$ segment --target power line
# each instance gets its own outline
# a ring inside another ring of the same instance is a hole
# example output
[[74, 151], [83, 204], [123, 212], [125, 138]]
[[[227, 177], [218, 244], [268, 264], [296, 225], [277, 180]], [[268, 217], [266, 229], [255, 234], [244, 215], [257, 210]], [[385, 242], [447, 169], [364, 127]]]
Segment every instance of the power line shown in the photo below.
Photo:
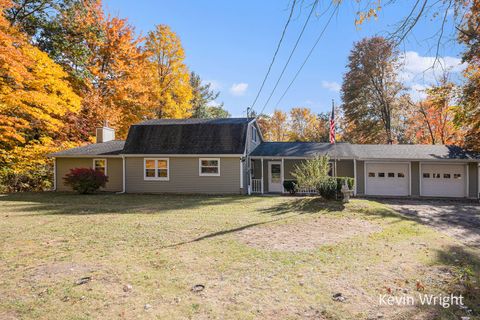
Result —
[[275, 61], [276, 57], [281, 45], [285, 35], [288, 26], [291, 20], [294, 10], [296, 4], [296, 0], [293, 0], [293, 2], [289, 16], [287, 21], [283, 29], [281, 37], [278, 43], [271, 62], [269, 66], [266, 74], [261, 85], [253, 102], [251, 106], [252, 111], [257, 101], [262, 90], [269, 75], [272, 67]]
[[337, 11], [339, 6], [339, 4], [337, 4], [329, 18], [326, 24], [322, 30], [314, 45], [313, 46], [305, 59], [286, 89], [278, 101], [277, 100], [276, 107], [277, 107], [288, 91], [297, 78], [300, 73], [310, 57], [325, 32], [333, 17]]
[[287, 61], [284, 66], [280, 75], [278, 78], [276, 83], [261, 111], [262, 112], [259, 112], [257, 116], [263, 113], [264, 110], [268, 104], [272, 97], [279, 83], [282, 78], [285, 71], [297, 47], [302, 37], [308, 23], [313, 13], [318, 2], [318, 0], [315, 0], [315, 1], [306, 20], [294, 46]]

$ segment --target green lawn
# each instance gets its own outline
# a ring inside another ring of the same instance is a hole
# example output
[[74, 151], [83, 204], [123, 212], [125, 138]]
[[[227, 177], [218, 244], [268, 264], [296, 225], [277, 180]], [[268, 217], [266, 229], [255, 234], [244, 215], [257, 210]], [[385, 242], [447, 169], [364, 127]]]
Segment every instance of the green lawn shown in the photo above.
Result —
[[[462, 315], [473, 319], [480, 314], [480, 253], [443, 234], [397, 214], [381, 204], [365, 200], [355, 200], [346, 205], [309, 198], [228, 196], [224, 197], [142, 195], [90, 195], [42, 193], [30, 194], [0, 195], [0, 319], [111, 319], [115, 318], [180, 319], [366, 319], [381, 316], [385, 319], [459, 319]], [[464, 294], [470, 315], [465, 309], [415, 306], [403, 307], [379, 306], [379, 295], [390, 294], [397, 296], [420, 293], [459, 293]], [[347, 299], [343, 302], [333, 301], [332, 295], [339, 292]], [[205, 285], [204, 291], [195, 292], [190, 289], [197, 284]], [[91, 277], [85, 284], [75, 284], [82, 277]]]

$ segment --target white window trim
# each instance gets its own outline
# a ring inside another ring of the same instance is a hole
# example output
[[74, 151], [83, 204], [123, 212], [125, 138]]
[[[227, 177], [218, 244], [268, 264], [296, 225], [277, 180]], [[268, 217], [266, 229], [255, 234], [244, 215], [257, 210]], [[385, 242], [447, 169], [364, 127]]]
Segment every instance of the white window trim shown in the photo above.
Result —
[[252, 125], [252, 140], [253, 142], [257, 142], [257, 131], [256, 127]]
[[[220, 171], [221, 165], [220, 158], [199, 158], [199, 176], [220, 176]], [[214, 160], [218, 162], [218, 173], [202, 173], [201, 167], [202, 169], [202, 164], [201, 164], [203, 160]]]
[[107, 170], [108, 166], [108, 162], [106, 158], [94, 158], [93, 161], [93, 169], [95, 170], [96, 168], [95, 163], [97, 160], [101, 160], [105, 161], [105, 169], [104, 174], [106, 177], [108, 173]]
[[[144, 158], [143, 172], [144, 180], [153, 181], [169, 181], [169, 158]], [[146, 174], [146, 162], [150, 160], [155, 161], [155, 177], [147, 177]], [[161, 161], [166, 161], [167, 163], [167, 177], [158, 177], [158, 163], [159, 159]]]

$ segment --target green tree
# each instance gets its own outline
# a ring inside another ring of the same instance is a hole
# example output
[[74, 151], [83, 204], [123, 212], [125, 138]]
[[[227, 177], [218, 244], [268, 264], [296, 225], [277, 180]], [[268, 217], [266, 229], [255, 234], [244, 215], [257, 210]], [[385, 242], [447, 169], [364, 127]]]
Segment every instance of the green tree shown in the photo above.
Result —
[[210, 83], [203, 83], [199, 75], [192, 71], [190, 74], [190, 85], [192, 89], [193, 97], [191, 101], [192, 109], [192, 118], [225, 118], [231, 115], [223, 107], [223, 102], [219, 105], [213, 105], [214, 101], [219, 97], [220, 93], [212, 89]]

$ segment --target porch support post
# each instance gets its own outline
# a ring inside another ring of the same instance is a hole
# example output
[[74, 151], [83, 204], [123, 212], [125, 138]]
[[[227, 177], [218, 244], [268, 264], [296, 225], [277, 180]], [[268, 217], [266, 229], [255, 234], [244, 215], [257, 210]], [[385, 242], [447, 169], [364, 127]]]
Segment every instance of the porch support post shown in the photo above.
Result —
[[248, 190], [248, 194], [251, 195], [252, 189], [253, 188], [252, 183], [252, 161], [254, 161], [253, 159], [249, 159], [248, 162], [248, 166], [247, 166], [249, 181]]
[[284, 158], [281, 158], [281, 189], [283, 194], [284, 192], [284, 185], [283, 187], [284, 181]]
[[263, 158], [261, 158], [261, 177], [262, 175], [261, 182], [261, 194], [265, 193], [264, 192], [264, 171], [263, 162]]
[[357, 194], [357, 172], [356, 163], [356, 159], [353, 159], [354, 173], [354, 196], [358, 195]]

